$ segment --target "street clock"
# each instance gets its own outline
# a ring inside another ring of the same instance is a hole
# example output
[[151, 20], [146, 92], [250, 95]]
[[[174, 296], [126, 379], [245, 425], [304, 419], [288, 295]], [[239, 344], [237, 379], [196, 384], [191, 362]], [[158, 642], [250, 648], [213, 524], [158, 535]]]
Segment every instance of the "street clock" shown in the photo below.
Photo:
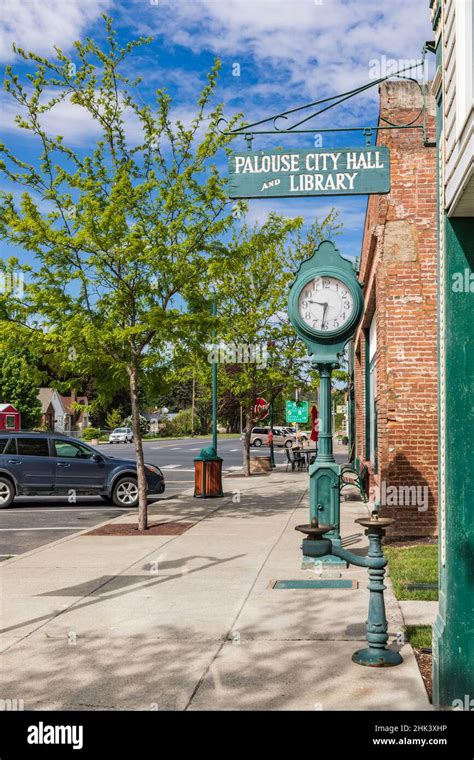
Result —
[[[333, 526], [326, 534], [334, 546], [340, 546], [340, 500], [341, 466], [335, 462], [333, 451], [331, 376], [333, 369], [339, 366], [346, 344], [353, 335], [363, 316], [364, 304], [362, 289], [351, 261], [342, 257], [332, 241], [323, 241], [312, 256], [301, 264], [290, 290], [288, 306], [289, 317], [298, 335], [305, 343], [311, 355], [313, 366], [320, 374], [319, 402], [320, 421], [316, 460], [309, 466], [310, 484], [310, 524], [315, 519], [322, 525]], [[343, 561], [334, 554], [320, 559], [311, 553], [314, 541], [303, 541], [303, 567], [314, 561], [337, 565]]]
[[362, 290], [351, 262], [341, 256], [334, 244], [330, 241], [324, 241], [310, 258], [302, 263], [290, 291], [288, 311], [290, 319], [298, 334], [307, 345], [315, 363], [327, 362], [338, 363], [346, 343], [352, 336], [362, 317], [364, 306]]

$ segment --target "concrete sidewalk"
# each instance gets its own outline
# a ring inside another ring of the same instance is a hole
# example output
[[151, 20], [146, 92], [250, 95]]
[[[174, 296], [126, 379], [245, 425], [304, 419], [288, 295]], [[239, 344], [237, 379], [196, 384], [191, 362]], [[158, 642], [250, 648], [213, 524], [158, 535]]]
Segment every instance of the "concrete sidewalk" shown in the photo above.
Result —
[[[190, 522], [195, 525], [180, 536], [140, 536], [132, 537], [76, 535], [5, 562], [0, 567], [0, 675], [2, 684], [0, 698], [24, 699], [25, 709], [158, 709], [382, 710], [431, 709], [410, 645], [403, 646], [404, 664], [392, 669], [363, 668], [351, 662], [352, 652], [364, 643], [368, 596], [366, 570], [352, 567], [341, 573], [356, 582], [356, 589], [274, 590], [271, 581], [313, 578], [313, 571], [301, 570], [301, 537], [293, 527], [308, 520], [307, 495], [308, 475], [277, 470], [270, 475], [250, 478], [224, 478], [225, 499], [195, 500], [191, 493], [153, 505], [151, 521]], [[366, 538], [354, 519], [367, 513], [367, 506], [353, 501], [342, 505], [344, 546], [365, 554]], [[400, 636], [403, 626], [402, 612], [388, 585], [386, 599], [391, 641]], [[130, 516], [122, 516], [113, 522], [131, 522]]]

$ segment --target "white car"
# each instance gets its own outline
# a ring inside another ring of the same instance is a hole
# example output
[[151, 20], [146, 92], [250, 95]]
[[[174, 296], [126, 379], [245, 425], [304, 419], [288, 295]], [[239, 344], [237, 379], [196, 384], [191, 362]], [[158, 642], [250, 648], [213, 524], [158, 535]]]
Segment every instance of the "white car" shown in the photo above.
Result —
[[133, 432], [131, 428], [125, 427], [120, 427], [122, 428], [117, 428], [112, 431], [109, 436], [109, 443], [129, 443], [133, 442]]

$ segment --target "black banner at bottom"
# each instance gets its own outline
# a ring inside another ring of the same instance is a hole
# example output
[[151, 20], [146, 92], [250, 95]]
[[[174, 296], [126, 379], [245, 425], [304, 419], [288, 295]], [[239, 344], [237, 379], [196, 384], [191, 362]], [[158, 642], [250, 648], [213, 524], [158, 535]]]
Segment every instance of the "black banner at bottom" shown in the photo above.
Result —
[[440, 711], [414, 712], [292, 712], [121, 712], [64, 711], [60, 712], [0, 712], [0, 760], [11, 760], [25, 757], [97, 757], [104, 754], [118, 758], [136, 757], [154, 747], [159, 752], [174, 746], [181, 751], [215, 753], [262, 749], [267, 755], [272, 750], [282, 752], [282, 738], [295, 744], [293, 752], [324, 751], [352, 752], [356, 750], [381, 758], [406, 753], [420, 758], [443, 757], [456, 752], [457, 760], [474, 757], [473, 744], [474, 715], [470, 712]]

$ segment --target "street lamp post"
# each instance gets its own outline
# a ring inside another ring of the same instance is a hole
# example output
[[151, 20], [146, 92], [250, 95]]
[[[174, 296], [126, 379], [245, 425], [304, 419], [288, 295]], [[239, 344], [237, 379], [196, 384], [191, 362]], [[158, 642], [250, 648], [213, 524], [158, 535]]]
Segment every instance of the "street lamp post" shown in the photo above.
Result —
[[[214, 359], [212, 365], [212, 446], [217, 454], [217, 370], [216, 351], [214, 351]], [[217, 317], [217, 296], [214, 294], [211, 307], [211, 313], [213, 317]], [[214, 342], [216, 337], [215, 327], [212, 332], [212, 335]]]
[[274, 454], [273, 432], [274, 416], [274, 412], [273, 401], [271, 401], [269, 409], [270, 413], [270, 429], [272, 433], [270, 437], [270, 449], [271, 467], [274, 468], [276, 467], [275, 463]]

